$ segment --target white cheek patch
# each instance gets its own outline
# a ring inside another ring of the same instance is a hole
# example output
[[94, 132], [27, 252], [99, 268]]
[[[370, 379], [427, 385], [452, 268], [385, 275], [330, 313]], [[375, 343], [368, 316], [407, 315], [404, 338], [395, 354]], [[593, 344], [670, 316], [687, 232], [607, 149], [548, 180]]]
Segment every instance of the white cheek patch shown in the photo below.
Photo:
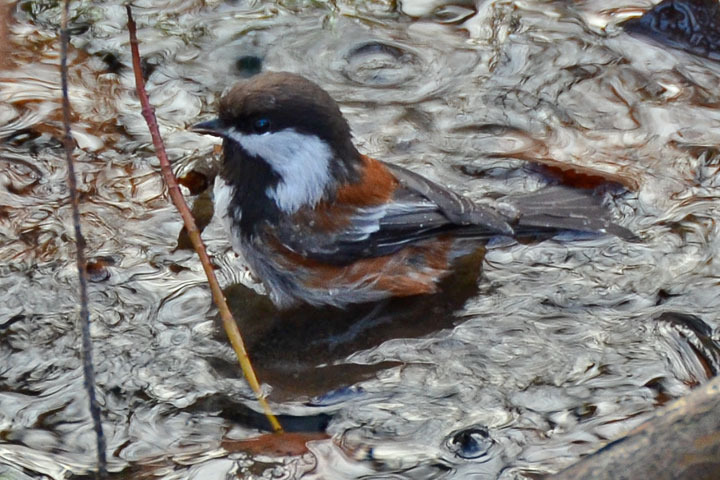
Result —
[[229, 133], [228, 137], [240, 144], [245, 151], [266, 161], [280, 177], [280, 182], [276, 187], [267, 189], [267, 196], [276, 201], [280, 209], [287, 213], [293, 213], [305, 205], [313, 206], [320, 201], [330, 178], [329, 166], [332, 156], [332, 152], [327, 144], [316, 136], [301, 134], [292, 129], [262, 134], [243, 134], [232, 128]]

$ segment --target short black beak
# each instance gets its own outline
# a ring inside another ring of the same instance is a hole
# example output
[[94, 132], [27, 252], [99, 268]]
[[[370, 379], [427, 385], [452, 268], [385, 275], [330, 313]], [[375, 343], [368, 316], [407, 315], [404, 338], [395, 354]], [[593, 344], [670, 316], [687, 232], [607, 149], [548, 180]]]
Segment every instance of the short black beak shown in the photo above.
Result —
[[223, 122], [218, 118], [203, 122], [194, 125], [189, 129], [198, 133], [212, 135], [222, 137], [226, 136], [227, 130]]

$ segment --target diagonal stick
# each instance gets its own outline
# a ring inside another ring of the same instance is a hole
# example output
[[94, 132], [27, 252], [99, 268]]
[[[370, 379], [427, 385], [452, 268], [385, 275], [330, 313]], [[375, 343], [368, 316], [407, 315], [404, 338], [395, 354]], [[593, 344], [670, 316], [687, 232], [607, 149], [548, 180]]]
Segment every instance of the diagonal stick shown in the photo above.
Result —
[[144, 87], [135, 25], [130, 6], [126, 6], [134, 72], [137, 93], [142, 106], [142, 114], [148, 124], [157, 156], [160, 162], [162, 174], [167, 185], [172, 199], [182, 218], [189, 237], [200, 259], [211, 289], [214, 301], [219, 311], [225, 331], [237, 356], [244, 374], [274, 431], [278, 433], [283, 432], [281, 425], [273, 414], [266, 399], [262, 394], [259, 383], [253, 369], [242, 338], [236, 323], [232, 316], [216, 277], [211, 263], [201, 238], [199, 230], [181, 193], [167, 157], [153, 110]]

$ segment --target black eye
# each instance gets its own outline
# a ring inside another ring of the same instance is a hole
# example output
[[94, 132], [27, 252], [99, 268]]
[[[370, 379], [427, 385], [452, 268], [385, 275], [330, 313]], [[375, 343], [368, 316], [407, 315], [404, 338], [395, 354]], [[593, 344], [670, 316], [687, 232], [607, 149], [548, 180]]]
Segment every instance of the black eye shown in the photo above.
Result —
[[252, 126], [253, 131], [257, 134], [264, 134], [270, 130], [270, 119], [264, 118], [259, 118], [253, 121]]

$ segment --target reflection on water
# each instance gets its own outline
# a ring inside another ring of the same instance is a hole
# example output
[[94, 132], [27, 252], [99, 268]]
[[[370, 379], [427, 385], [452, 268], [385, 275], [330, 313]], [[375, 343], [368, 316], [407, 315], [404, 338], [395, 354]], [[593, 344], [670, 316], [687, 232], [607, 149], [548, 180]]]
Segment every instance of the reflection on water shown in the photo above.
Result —
[[[718, 371], [719, 215], [720, 64], [626, 35], [619, 23], [651, 6], [650, 2], [412, 2], [255, 2], [184, 2], [135, 2], [150, 95], [174, 166], [194, 195], [214, 169], [213, 144], [185, 127], [210, 114], [219, 95], [234, 80], [262, 68], [302, 73], [324, 86], [342, 105], [361, 151], [405, 166], [476, 198], [529, 192], [554, 180], [538, 164], [606, 173], [632, 189], [606, 188], [605, 199], [619, 223], [638, 234], [638, 243], [603, 237], [561, 237], [534, 244], [492, 242], [476, 264], [446, 284], [441, 295], [355, 308], [348, 312], [304, 309], [281, 315], [274, 311], [230, 248], [216, 220], [204, 232], [275, 408], [292, 430], [326, 430], [334, 438], [311, 442], [306, 456], [272, 458], [230, 451], [234, 441], [255, 436], [263, 421], [221, 331], [197, 259], [179, 243], [181, 223], [166, 197], [133, 89], [122, 3], [74, 4], [71, 83], [84, 227], [93, 264], [91, 303], [99, 390], [112, 470], [124, 478], [226, 478], [227, 473], [285, 478], [527, 478], [559, 469], [640, 423], [655, 408], [680, 396]], [[82, 388], [70, 214], [59, 142], [58, 5], [30, 1], [18, 3], [0, 29], [8, 39], [0, 69], [0, 474], [64, 478], [92, 467], [94, 442]]]

